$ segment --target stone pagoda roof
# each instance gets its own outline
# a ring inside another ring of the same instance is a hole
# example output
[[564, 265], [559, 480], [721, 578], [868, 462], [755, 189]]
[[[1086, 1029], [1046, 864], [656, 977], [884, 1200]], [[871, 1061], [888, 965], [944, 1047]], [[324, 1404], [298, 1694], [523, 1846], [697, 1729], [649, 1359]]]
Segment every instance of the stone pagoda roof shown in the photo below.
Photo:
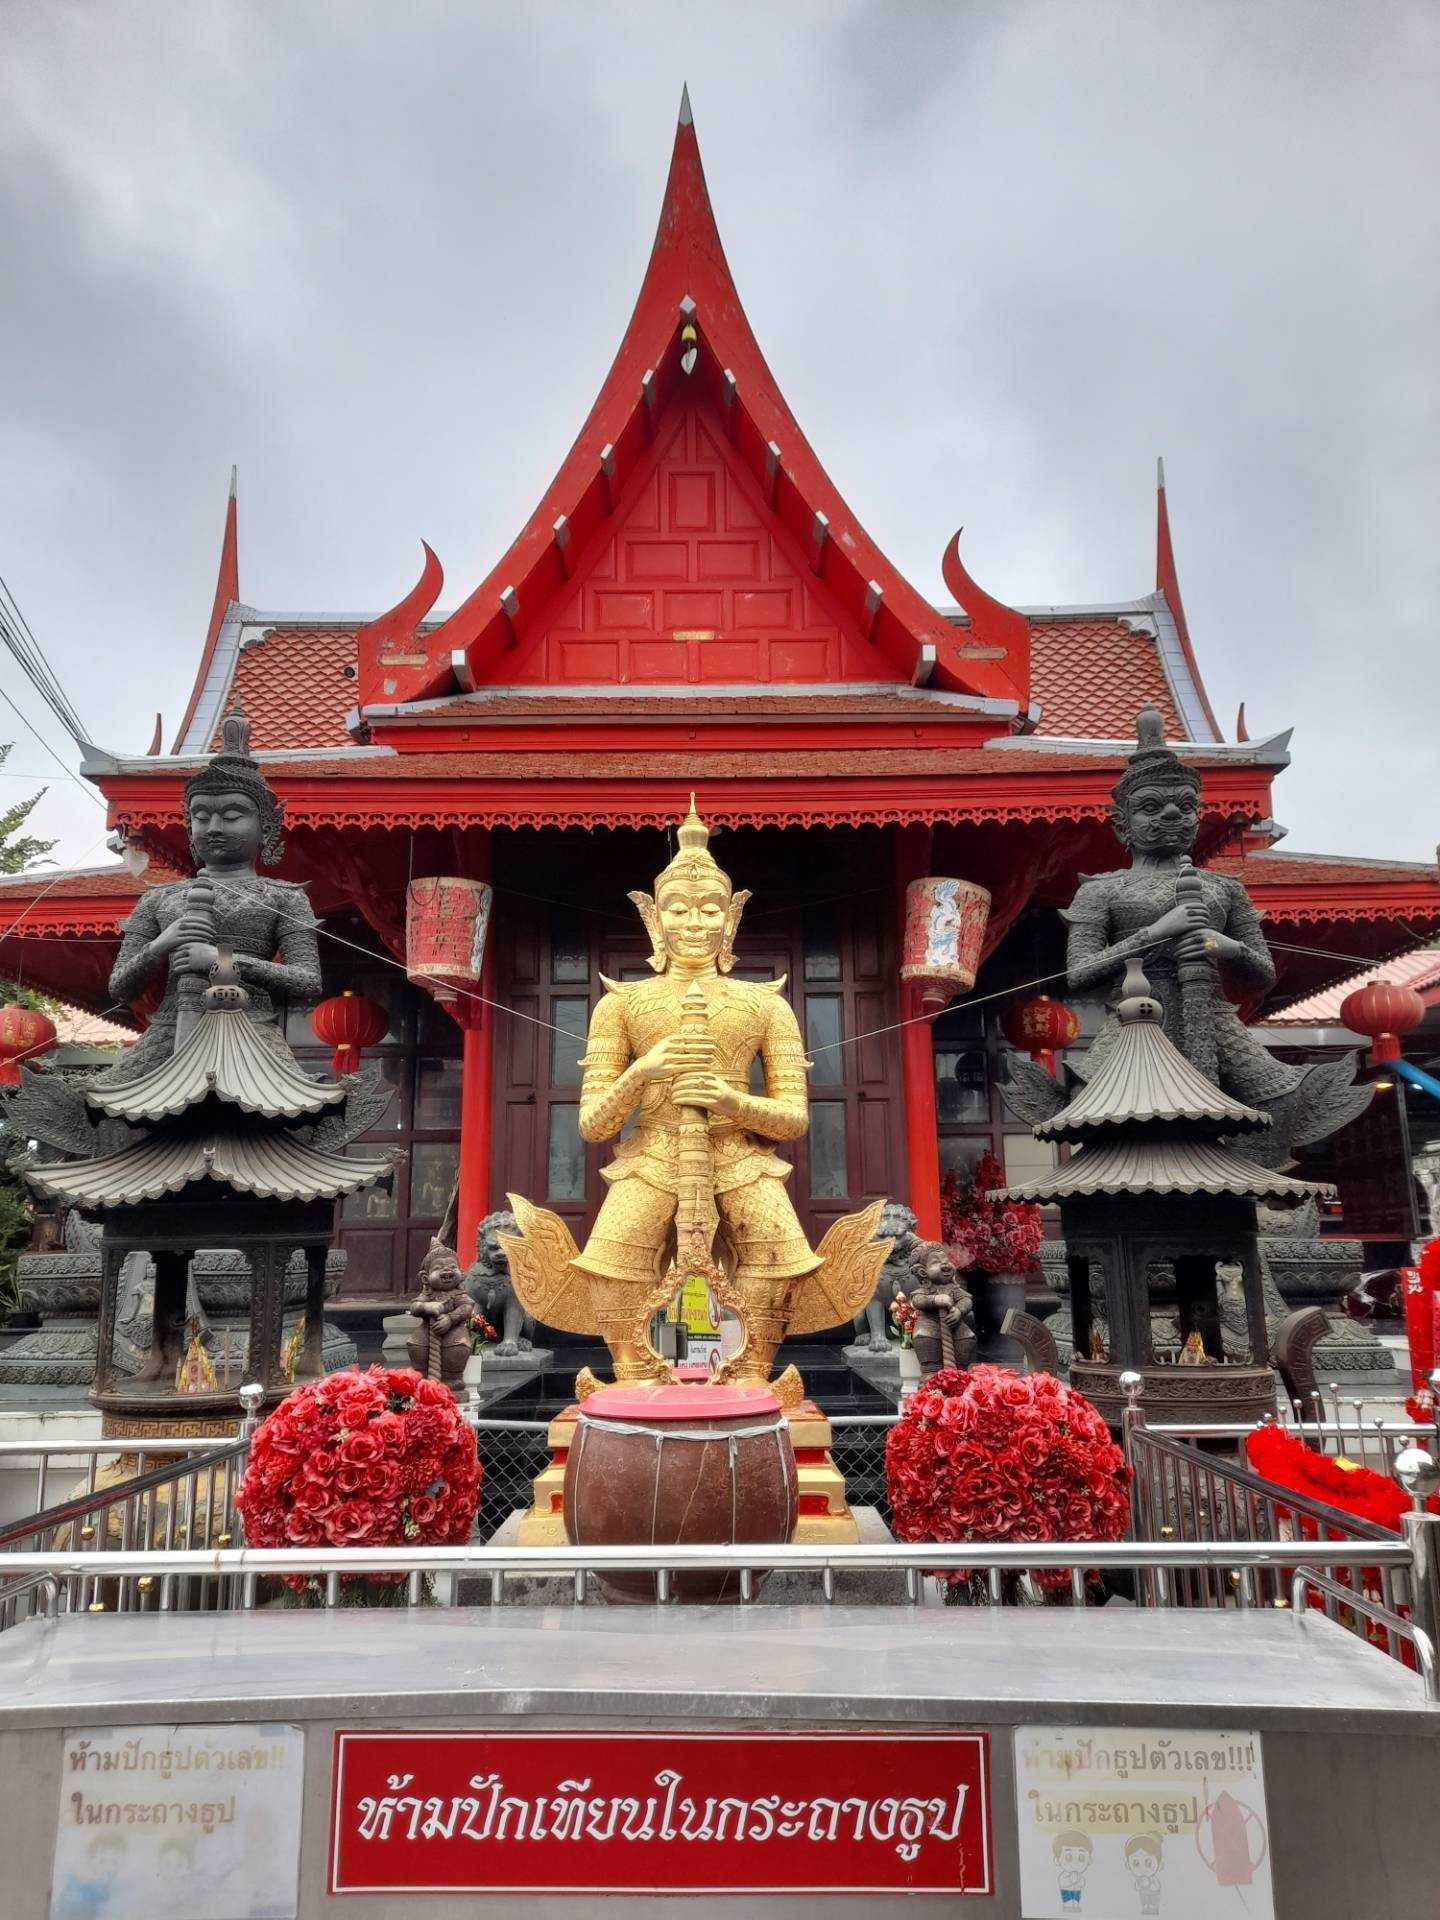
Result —
[[1065, 1108], [1033, 1129], [1037, 1138], [1073, 1142], [1078, 1148], [1065, 1163], [1038, 1179], [1001, 1190], [1004, 1199], [1036, 1203], [1121, 1196], [1202, 1195], [1259, 1200], [1276, 1207], [1291, 1207], [1335, 1189], [1264, 1168], [1231, 1149], [1218, 1137], [1269, 1128], [1270, 1115], [1231, 1099], [1195, 1068], [1164, 1033], [1160, 1003], [1152, 997], [1139, 962], [1131, 960], [1102, 1055], [1091, 1079]]
[[[107, 1119], [122, 1121], [137, 1137], [101, 1154], [25, 1169], [25, 1177], [36, 1192], [86, 1210], [106, 1210], [158, 1199], [201, 1183], [215, 1183], [247, 1197], [283, 1202], [332, 1201], [362, 1189], [390, 1171], [389, 1157], [351, 1156], [344, 1153], [346, 1110], [358, 1083], [326, 1081], [305, 1075], [278, 1031], [262, 1032], [249, 1016], [249, 998], [224, 953], [194, 1029], [170, 1057], [134, 1079], [96, 1083], [85, 1088], [84, 1104]], [[42, 1076], [30, 1074], [26, 1085], [33, 1098], [47, 1097]], [[322, 1116], [323, 1137], [306, 1138], [302, 1129]]]

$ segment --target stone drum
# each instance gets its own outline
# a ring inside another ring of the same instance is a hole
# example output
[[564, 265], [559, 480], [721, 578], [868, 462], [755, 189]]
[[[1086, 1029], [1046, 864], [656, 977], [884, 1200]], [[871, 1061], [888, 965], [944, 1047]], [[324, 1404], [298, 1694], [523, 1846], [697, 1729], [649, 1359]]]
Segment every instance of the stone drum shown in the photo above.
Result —
[[[564, 1515], [567, 1538], [574, 1545], [783, 1544], [790, 1540], [797, 1516], [797, 1476], [792, 1444], [778, 1400], [765, 1388], [695, 1383], [640, 1383], [597, 1390], [584, 1401], [564, 1475]], [[677, 1575], [672, 1584], [677, 1599], [690, 1602], [737, 1601], [738, 1573], [704, 1572]], [[614, 1598], [649, 1602], [656, 1596], [651, 1574], [600, 1575], [602, 1585]]]

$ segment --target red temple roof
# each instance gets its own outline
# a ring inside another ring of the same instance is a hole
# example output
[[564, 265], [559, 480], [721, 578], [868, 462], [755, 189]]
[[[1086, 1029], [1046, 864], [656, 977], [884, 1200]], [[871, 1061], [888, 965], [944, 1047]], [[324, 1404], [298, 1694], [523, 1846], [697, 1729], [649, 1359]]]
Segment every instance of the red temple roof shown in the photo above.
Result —
[[[1026, 711], [1030, 668], [1023, 618], [976, 606], [976, 633], [957, 633], [899, 573], [861, 527], [799, 429], [750, 329], [716, 227], [687, 97], [683, 101], [656, 238], [633, 314], [600, 394], [552, 485], [509, 550], [461, 606], [429, 634], [415, 630], [439, 590], [438, 568], [427, 564], [427, 595], [409, 595], [409, 631], [392, 619], [360, 636], [360, 704], [401, 702], [504, 678], [665, 680], [703, 677], [680, 636], [707, 636], [712, 650], [735, 655], [718, 663], [719, 678], [794, 679], [851, 673], [857, 648], [873, 662], [865, 677], [917, 678]], [[602, 582], [600, 635], [582, 609], [573, 661], [561, 646], [537, 657], [537, 645], [587, 573]]]

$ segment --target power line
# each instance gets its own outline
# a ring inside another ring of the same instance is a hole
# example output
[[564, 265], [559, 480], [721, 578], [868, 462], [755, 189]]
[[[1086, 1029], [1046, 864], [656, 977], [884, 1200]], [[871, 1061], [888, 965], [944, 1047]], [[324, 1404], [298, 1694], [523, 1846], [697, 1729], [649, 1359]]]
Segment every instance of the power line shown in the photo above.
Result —
[[16, 716], [42, 748], [54, 761], [66, 778], [71, 781], [96, 804], [104, 808], [106, 804], [102, 797], [80, 780], [79, 776], [64, 762], [54, 748], [46, 741], [8, 693], [0, 687], [0, 697]]
[[15, 658], [38, 693], [77, 743], [83, 743], [87, 736], [83, 723], [65, 691], [53, 666], [2, 576], [0, 576], [0, 638]]

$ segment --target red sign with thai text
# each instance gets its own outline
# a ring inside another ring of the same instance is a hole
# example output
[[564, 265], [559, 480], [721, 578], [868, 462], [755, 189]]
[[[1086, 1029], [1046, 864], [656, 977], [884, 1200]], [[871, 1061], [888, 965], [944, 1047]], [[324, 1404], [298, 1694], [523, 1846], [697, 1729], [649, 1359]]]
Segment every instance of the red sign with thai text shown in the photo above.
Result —
[[935, 1893], [987, 1895], [993, 1893], [988, 1738], [979, 1732], [838, 1733], [829, 1731], [602, 1734], [593, 1732], [364, 1730], [336, 1732], [328, 1892], [803, 1893]]

